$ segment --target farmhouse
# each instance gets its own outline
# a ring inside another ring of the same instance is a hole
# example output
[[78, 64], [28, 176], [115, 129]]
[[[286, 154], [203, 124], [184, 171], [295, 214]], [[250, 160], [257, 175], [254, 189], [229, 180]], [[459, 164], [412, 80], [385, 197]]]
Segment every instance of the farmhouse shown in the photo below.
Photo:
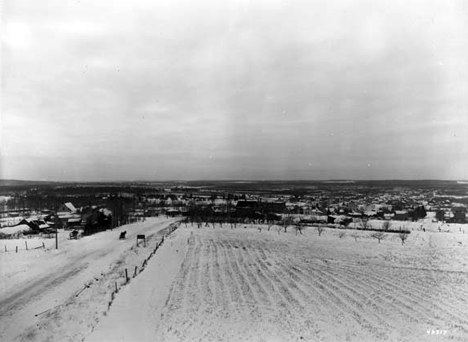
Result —
[[404, 221], [408, 220], [409, 216], [408, 212], [405, 210], [397, 210], [396, 212], [395, 210], [395, 215], [393, 217], [394, 220]]
[[21, 225], [26, 225], [30, 227], [32, 229], [30, 230], [38, 231], [42, 229], [50, 228], [50, 227], [45, 221], [36, 219], [24, 219], [19, 222], [18, 226]]

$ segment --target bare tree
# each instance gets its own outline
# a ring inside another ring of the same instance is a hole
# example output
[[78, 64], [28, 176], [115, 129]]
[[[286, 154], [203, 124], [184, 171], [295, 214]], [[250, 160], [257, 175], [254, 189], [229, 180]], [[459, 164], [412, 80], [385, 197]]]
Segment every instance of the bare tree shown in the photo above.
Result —
[[362, 218], [361, 221], [360, 225], [363, 230], [367, 230], [371, 228], [371, 226], [369, 222], [368, 218]]
[[324, 228], [322, 226], [318, 226], [317, 229], [318, 235], [321, 236], [322, 232], [323, 234]]
[[303, 231], [302, 233], [303, 227], [301, 225], [297, 224], [296, 223], [294, 227], [295, 229], [296, 235], [297, 237], [298, 233], [302, 235], [303, 235]]
[[402, 243], [403, 246], [404, 244], [407, 239], [409, 235], [409, 233], [407, 232], [401, 232], [400, 234], [399, 232], [399, 237]]
[[286, 234], [288, 226], [293, 223], [293, 221], [291, 217], [289, 216], [287, 216], [283, 218], [283, 223], [284, 231]]
[[391, 222], [389, 221], [384, 221], [382, 225], [382, 229], [385, 231], [388, 231], [391, 226]]
[[384, 232], [380, 231], [379, 232], [375, 232], [370, 235], [373, 238], [378, 240], [378, 241], [380, 245], [380, 241], [384, 239], [386, 236], [386, 234]]

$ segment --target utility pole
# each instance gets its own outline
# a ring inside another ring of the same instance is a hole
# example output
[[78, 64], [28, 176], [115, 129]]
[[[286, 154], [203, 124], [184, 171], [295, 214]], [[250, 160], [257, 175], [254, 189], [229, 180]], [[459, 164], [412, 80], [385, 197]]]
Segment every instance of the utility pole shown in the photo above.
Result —
[[56, 228], [56, 233], [55, 231], [56, 235], [55, 238], [56, 236], [56, 249], [58, 249], [58, 228]]

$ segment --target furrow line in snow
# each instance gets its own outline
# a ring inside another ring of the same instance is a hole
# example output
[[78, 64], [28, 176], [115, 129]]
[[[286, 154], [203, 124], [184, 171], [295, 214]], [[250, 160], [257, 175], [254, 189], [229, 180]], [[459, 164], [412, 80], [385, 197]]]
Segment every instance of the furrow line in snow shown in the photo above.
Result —
[[[410, 330], [413, 328], [409, 325], [411, 322], [416, 323], [420, 322], [420, 315], [424, 313], [424, 311], [415, 312], [414, 308], [406, 303], [402, 300], [398, 299], [398, 295], [390, 294], [378, 286], [370, 285], [369, 279], [364, 276], [358, 277], [350, 284], [349, 279], [350, 275], [345, 275], [336, 270], [331, 270], [330, 268], [329, 272], [334, 275], [337, 279], [341, 279], [340, 283], [348, 288], [349, 291], [353, 291], [357, 297], [361, 298], [362, 302], [384, 317], [395, 316], [400, 316], [402, 321], [394, 323], [398, 325], [392, 329], [401, 330], [405, 327]], [[401, 322], [405, 322], [404, 327], [402, 325]]]
[[223, 268], [220, 267], [220, 258], [222, 262], [223, 260], [223, 265], [227, 264], [222, 258], [221, 252], [219, 250], [219, 240], [214, 245], [214, 262], [213, 266], [214, 280], [216, 284], [218, 284], [219, 288], [217, 292], [218, 297], [216, 301], [218, 307], [222, 308], [223, 311], [227, 310], [228, 304], [232, 302], [232, 298], [230, 293], [227, 288], [228, 284], [226, 280], [226, 276], [224, 272]]
[[[294, 282], [298, 293], [297, 297], [302, 306], [302, 309], [299, 315], [299, 320], [303, 320], [305, 319], [309, 321], [308, 326], [309, 324], [308, 330], [314, 334], [314, 339], [323, 340], [327, 340], [328, 333], [320, 330], [319, 326], [316, 322], [320, 321], [323, 314], [320, 303], [309, 295], [301, 288], [299, 283]], [[265, 260], [267, 259], [263, 250], [260, 246], [251, 253], [252, 248], [248, 248], [249, 260], [254, 260], [259, 271], [258, 273], [262, 283], [269, 284], [270, 294], [274, 293], [282, 297], [280, 304], [280, 306], [288, 308], [289, 311], [294, 311], [297, 307], [291, 307], [287, 302], [287, 297], [283, 295], [283, 291], [280, 290], [272, 279], [271, 263], [269, 266]], [[299, 330], [304, 334], [304, 328]], [[253, 252], [256, 255], [252, 255]]]
[[253, 308], [257, 307], [260, 301], [254, 292], [246, 277], [244, 272], [243, 272], [238, 259], [237, 255], [239, 252], [240, 247], [237, 245], [232, 245], [231, 242], [227, 242], [226, 248], [228, 255], [229, 260], [234, 272], [233, 273], [238, 280], [238, 282], [241, 286], [241, 292], [250, 300], [246, 303]]
[[[314, 298], [308, 294], [308, 289], [304, 289], [302, 280], [297, 277], [293, 277], [294, 282], [294, 286], [297, 287], [297, 291], [299, 295], [301, 303], [302, 302], [313, 305], [314, 316], [322, 317], [326, 314], [322, 307], [321, 303]], [[273, 265], [268, 261], [264, 261], [266, 260], [266, 256], [262, 248], [260, 246], [256, 251], [259, 256], [256, 261], [263, 277], [273, 284], [273, 282], [266, 273], [275, 273], [272, 270]]]
[[[403, 274], [393, 275], [386, 274], [383, 270], [379, 271], [375, 268], [373, 272], [365, 272], [361, 271], [356, 268], [351, 273], [346, 269], [342, 269], [343, 274], [347, 277], [353, 274], [359, 274], [361, 279], [366, 279], [364, 286], [366, 289], [369, 285], [373, 286], [375, 291], [381, 291], [385, 284], [386, 294], [395, 294], [390, 297], [400, 302], [400, 304], [408, 308], [412, 311], [417, 311], [417, 315], [413, 316], [415, 320], [419, 320], [419, 317], [426, 316], [428, 311], [427, 305], [429, 305], [434, 309], [446, 313], [454, 319], [461, 322], [465, 321], [466, 314], [459, 312], [460, 308], [449, 304], [455, 299], [453, 297], [444, 299], [443, 305], [440, 297], [427, 291], [428, 285], [428, 281], [420, 280], [404, 279]], [[434, 288], [439, 288], [439, 284], [434, 284]], [[395, 279], [399, 279], [399, 283], [395, 283]], [[405, 302], [411, 303], [411, 305], [406, 305]], [[419, 289], [425, 289], [424, 293]], [[402, 298], [404, 302], [397, 299]]]
[[211, 247], [212, 242], [209, 240], [204, 246], [203, 250], [201, 252], [201, 266], [199, 271], [200, 277], [199, 290], [202, 295], [203, 310], [208, 315], [212, 314], [214, 310], [216, 310], [214, 298], [215, 297], [214, 286], [211, 277], [211, 266], [212, 262]]
[[[332, 267], [328, 267], [324, 271], [324, 267], [319, 266], [312, 269], [317, 273], [318, 272], [320, 278], [325, 279], [332, 284], [335, 288], [339, 290], [340, 295], [350, 303], [357, 309], [364, 313], [371, 314], [371, 319], [375, 320], [376, 324], [384, 327], [388, 330], [393, 330], [399, 328], [391, 325], [384, 319], [389, 316], [384, 308], [371, 298], [369, 298], [367, 291], [359, 292], [356, 289], [356, 282], [359, 281], [355, 278], [347, 277], [345, 281], [332, 272]], [[313, 276], [303, 272], [302, 268], [303, 266], [293, 262], [291, 264], [290, 272], [302, 273], [305, 277], [310, 279]]]
[[[259, 280], [258, 275], [258, 269], [251, 266], [255, 262], [255, 258], [251, 257], [249, 253], [249, 249], [252, 247], [247, 247], [244, 249], [240, 249], [238, 254], [239, 258], [239, 263], [242, 267], [243, 271], [246, 276], [246, 279], [250, 286], [256, 294], [256, 298], [258, 298], [259, 303], [264, 307], [270, 307], [272, 303], [270, 300], [270, 297], [268, 293], [265, 289], [263, 285]], [[249, 258], [244, 257], [247, 255], [250, 256]]]
[[222, 241], [218, 241], [221, 250], [222, 256], [225, 261], [226, 267], [225, 265], [224, 270], [226, 275], [227, 281], [226, 285], [230, 293], [230, 296], [232, 300], [231, 303], [236, 303], [239, 305], [246, 305], [247, 301], [243, 292], [242, 291], [242, 286], [238, 279], [234, 275], [234, 271], [232, 265], [232, 260], [229, 256], [227, 249], [229, 248]]
[[[308, 277], [309, 280], [314, 282], [323, 292], [325, 292], [330, 299], [335, 302], [336, 306], [340, 308], [349, 315], [366, 331], [376, 337], [382, 338], [386, 338], [387, 331], [383, 330], [379, 323], [373, 320], [371, 320], [366, 316], [367, 312], [363, 310], [362, 305], [357, 305], [358, 303], [338, 287], [334, 285], [332, 279], [327, 279], [327, 275], [325, 274], [320, 275], [319, 272], [315, 272], [313, 278], [312, 276]], [[287, 275], [288, 273], [289, 265], [281, 261], [279, 264], [282, 272]]]
[[[315, 287], [310, 285], [311, 280], [302, 276], [297, 275], [293, 278], [298, 282], [302, 282], [308, 290], [313, 292], [315, 297], [319, 299], [319, 306], [326, 308], [329, 316], [338, 321], [346, 321], [348, 318], [345, 316], [351, 315], [347, 312], [342, 310], [342, 308], [331, 298], [319, 290], [324, 287], [321, 284]], [[288, 276], [286, 272], [283, 271], [283, 263], [280, 259], [281, 257], [276, 256], [273, 261], [272, 266], [267, 270], [271, 273], [271, 277], [275, 279], [281, 278], [282, 279], [287, 279]], [[273, 255], [276, 254], [271, 253], [267, 247], [264, 249]], [[288, 269], [289, 265], [284, 265], [284, 268]], [[317, 283], [315, 279], [311, 279], [313, 283]], [[292, 286], [295, 287], [296, 286], [293, 282]]]
[[285, 306], [281, 307], [283, 315], [279, 321], [289, 333], [294, 335], [300, 333], [304, 335], [308, 335], [308, 338], [312, 340], [322, 339], [324, 337], [320, 334], [320, 330], [316, 323], [311, 320], [311, 313], [304, 307], [302, 297], [296, 293], [297, 287], [294, 282], [283, 280], [288, 278], [277, 274], [260, 259], [256, 259], [262, 267], [262, 271], [265, 275], [274, 285], [276, 289], [276, 293], [280, 294], [284, 299]]
[[[450, 322], [456, 322], [462, 331], [466, 331], [465, 320], [459, 316], [454, 314], [449, 310], [442, 309], [440, 306], [433, 304], [438, 299], [428, 296], [424, 298], [414, 299], [411, 295], [411, 287], [402, 287], [395, 285], [392, 278], [388, 281], [382, 278], [372, 279], [371, 273], [361, 273], [359, 279], [365, 279], [364, 291], [368, 292], [372, 288], [374, 292], [378, 292], [382, 293], [382, 297], [389, 301], [394, 303], [393, 306], [396, 311], [400, 312], [404, 309], [406, 317], [416, 322], [421, 322], [421, 318], [425, 319], [428, 325], [433, 326], [446, 326], [448, 322], [442, 322], [436, 317], [438, 316], [450, 317]], [[346, 277], [347, 281], [353, 272], [350, 272]], [[430, 315], [434, 312], [440, 313], [436, 316]], [[418, 284], [414, 286], [420, 288], [422, 284]], [[389, 275], [384, 275], [385, 279]]]
[[185, 294], [188, 298], [189, 303], [188, 307], [187, 314], [192, 315], [196, 314], [199, 310], [203, 302], [203, 298], [201, 292], [203, 281], [201, 277], [201, 267], [202, 261], [203, 245], [201, 239], [197, 239], [197, 244], [194, 253], [193, 258], [194, 262], [191, 266], [192, 270], [190, 279], [188, 279], [186, 284], [182, 284], [182, 286], [186, 286], [187, 290], [186, 294]]

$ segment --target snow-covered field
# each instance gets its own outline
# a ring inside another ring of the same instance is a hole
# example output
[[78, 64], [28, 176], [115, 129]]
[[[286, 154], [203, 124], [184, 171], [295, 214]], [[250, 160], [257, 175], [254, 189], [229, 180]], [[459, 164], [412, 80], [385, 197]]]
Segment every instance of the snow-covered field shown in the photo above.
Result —
[[[248, 225], [232, 230], [228, 226], [199, 229], [182, 225], [150, 264], [148, 269], [119, 295], [107, 316], [86, 341], [347, 341], [465, 341], [468, 334], [468, 234], [413, 231], [403, 247], [397, 235], [390, 235], [379, 244], [365, 232], [361, 232], [356, 242], [350, 231], [340, 239], [338, 230], [328, 229], [319, 237], [314, 228], [307, 229], [302, 236], [290, 231], [285, 234], [273, 228], [269, 231]], [[173, 260], [164, 275], [165, 263], [156, 260]]]
[[[135, 265], [138, 273], [142, 268], [142, 264], [160, 241], [165, 228], [175, 221], [175, 219], [155, 218], [121, 227], [77, 240], [68, 240], [68, 232], [60, 231], [59, 236], [59, 249], [55, 249], [55, 239], [30, 239], [0, 240], [0, 341], [79, 341], [88, 335], [108, 308], [113, 299], [116, 286], [118, 290], [126, 284], [125, 269], [127, 267], [129, 277], [133, 277]], [[145, 234], [147, 238], [146, 248], [142, 243], [136, 247], [136, 234]], [[127, 239], [119, 240], [120, 231], [127, 231]]]
[[[198, 228], [182, 224], [157, 251], [140, 274], [140, 267], [162, 235], [161, 230], [175, 220], [159, 220], [140, 223], [75, 241], [63, 241], [63, 249], [1, 254], [2, 278], [2, 290], [0, 300], [1, 340], [48, 341], [392, 341], [465, 341], [468, 331], [468, 238], [458, 227], [451, 232], [413, 230], [405, 244], [401, 244], [398, 234], [389, 234], [380, 244], [367, 232], [351, 230], [325, 229], [320, 238], [315, 228], [308, 228], [299, 236], [290, 228], [286, 234], [273, 226], [269, 232], [266, 226], [239, 225], [233, 230], [228, 225]], [[155, 234], [146, 247], [135, 247], [134, 234], [123, 242], [115, 239], [121, 230]], [[138, 275], [124, 286], [123, 269], [128, 267], [133, 277], [132, 265], [139, 265]], [[20, 263], [26, 268], [7, 266], [21, 255], [30, 255]], [[50, 308], [45, 314], [34, 315]], [[118, 293], [113, 292], [117, 281]]]

